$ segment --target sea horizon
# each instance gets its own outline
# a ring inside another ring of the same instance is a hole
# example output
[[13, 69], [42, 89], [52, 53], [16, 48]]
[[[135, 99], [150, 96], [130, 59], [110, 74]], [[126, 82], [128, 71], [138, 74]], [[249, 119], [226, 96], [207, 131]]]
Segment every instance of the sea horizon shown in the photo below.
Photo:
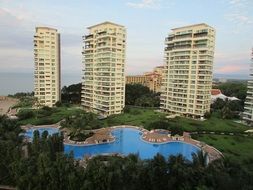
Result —
[[[14, 94], [18, 92], [32, 92], [33, 90], [34, 85], [33, 80], [34, 82], [33, 73], [31, 72], [24, 72], [20, 73], [14, 72], [0, 72], [0, 96], [6, 96], [10, 94]], [[62, 73], [61, 79], [62, 83], [61, 82], [61, 87], [66, 86], [73, 84], [80, 83], [81, 81], [81, 72], [80, 74], [76, 73]], [[244, 80], [248, 80], [249, 78], [248, 76], [239, 74], [237, 75], [222, 74], [214, 73], [214, 79], [217, 78], [227, 79]]]

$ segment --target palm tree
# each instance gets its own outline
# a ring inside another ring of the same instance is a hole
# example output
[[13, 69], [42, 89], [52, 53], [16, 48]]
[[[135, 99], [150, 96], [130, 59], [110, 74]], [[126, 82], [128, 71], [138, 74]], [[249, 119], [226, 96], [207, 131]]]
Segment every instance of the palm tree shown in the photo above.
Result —
[[198, 168], [205, 168], [208, 164], [208, 154], [202, 150], [200, 151], [196, 152], [198, 153], [193, 153], [192, 156], [192, 163], [193, 167]]

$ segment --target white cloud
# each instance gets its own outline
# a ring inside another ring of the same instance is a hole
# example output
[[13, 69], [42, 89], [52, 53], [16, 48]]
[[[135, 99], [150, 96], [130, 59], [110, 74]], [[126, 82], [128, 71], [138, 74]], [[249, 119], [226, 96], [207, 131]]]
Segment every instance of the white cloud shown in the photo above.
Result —
[[221, 73], [225, 74], [229, 73], [236, 74], [243, 74], [246, 76], [247, 76], [249, 72], [250, 56], [250, 48], [249, 51], [243, 51], [235, 53], [229, 52], [223, 53], [225, 52], [215, 52], [214, 61], [214, 73]]
[[245, 15], [240, 13], [233, 13], [225, 15], [225, 18], [230, 21], [236, 24], [243, 25], [251, 24], [253, 23], [253, 19], [248, 16]]
[[252, 26], [253, 22], [253, 18], [251, 12], [252, 12], [251, 8], [253, 5], [253, 1], [251, 0], [228, 0], [227, 3], [228, 3], [227, 10], [228, 10], [226, 14], [224, 16], [225, 19], [232, 24], [233, 24], [233, 28], [232, 33], [234, 34], [238, 34], [246, 31], [246, 27], [248, 28]]
[[161, 7], [160, 0], [141, 0], [141, 1], [137, 3], [131, 2], [127, 2], [127, 5], [134, 8], [141, 8], [139, 9], [144, 8], [159, 9]]

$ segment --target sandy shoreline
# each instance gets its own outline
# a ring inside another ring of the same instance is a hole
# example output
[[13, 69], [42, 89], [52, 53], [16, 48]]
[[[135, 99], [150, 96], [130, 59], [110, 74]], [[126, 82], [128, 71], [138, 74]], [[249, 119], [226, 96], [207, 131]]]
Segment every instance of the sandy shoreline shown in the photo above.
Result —
[[0, 115], [3, 115], [7, 113], [10, 107], [14, 106], [16, 103], [17, 105], [18, 99], [8, 97], [4, 96], [0, 96]]

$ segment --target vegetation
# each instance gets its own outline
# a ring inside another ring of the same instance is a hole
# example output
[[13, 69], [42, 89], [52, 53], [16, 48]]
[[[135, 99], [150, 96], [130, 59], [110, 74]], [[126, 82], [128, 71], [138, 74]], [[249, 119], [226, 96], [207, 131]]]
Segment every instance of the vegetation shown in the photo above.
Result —
[[238, 98], [242, 100], [242, 102], [244, 102], [246, 97], [247, 91], [247, 83], [245, 82], [225, 82], [227, 83], [223, 83], [217, 86], [217, 88], [221, 90], [224, 95], [228, 96], [233, 97], [233, 96]]
[[197, 154], [193, 155], [193, 160], [190, 162], [180, 155], [166, 158], [160, 155], [155, 156], [152, 160], [141, 160], [135, 155], [130, 155], [126, 157], [108, 156], [109, 157], [99, 156], [87, 161], [83, 164], [75, 161], [72, 154], [66, 156], [63, 152], [63, 139], [62, 135], [54, 135], [49, 138], [46, 132], [40, 136], [37, 130], [34, 134], [33, 142], [25, 144], [21, 141], [21, 136], [19, 136], [20, 129], [15, 122], [1, 116], [0, 121], [1, 128], [0, 133], [0, 184], [5, 185], [10, 185], [20, 190], [43, 189], [75, 190], [77, 189], [98, 190], [111, 189], [109, 190], [128, 189], [132, 190], [143, 189], [152, 190], [173, 189], [253, 189], [252, 174], [248, 170], [228, 160], [218, 160], [208, 165], [206, 163], [206, 156], [201, 151]]
[[243, 111], [244, 110], [243, 106], [243, 102], [241, 101], [236, 101], [238, 100], [233, 101], [225, 100], [225, 101], [219, 98], [211, 105], [211, 106], [212, 111], [215, 111], [219, 113], [219, 115], [222, 119], [226, 119], [239, 118], [239, 113]]
[[19, 98], [27, 97], [31, 97], [35, 94], [33, 92], [29, 93], [31, 92], [19, 92], [17, 93], [13, 94], [15, 95], [8, 95], [8, 97]]
[[[225, 83], [218, 87], [226, 96], [235, 96], [244, 101], [224, 101], [219, 98], [212, 106], [212, 113], [206, 113], [209, 119], [205, 121], [201, 121], [178, 117], [171, 119], [166, 119], [166, 115], [149, 108], [141, 108], [126, 106], [122, 114], [111, 116], [100, 121], [95, 114], [87, 113], [77, 108], [65, 106], [70, 103], [80, 104], [81, 83], [62, 88], [62, 99], [65, 107], [59, 101], [56, 108], [44, 107], [36, 110], [30, 109], [23, 109], [18, 113], [19, 121], [10, 120], [3, 116], [0, 117], [0, 184], [14, 186], [20, 189], [97, 189], [167, 189], [253, 189], [253, 155], [252, 151], [253, 145], [253, 137], [245, 137], [244, 132], [248, 127], [233, 121], [243, 109], [243, 105], [246, 95], [246, 85], [241, 83]], [[74, 160], [73, 155], [63, 155], [63, 137], [59, 135], [48, 136], [46, 132], [40, 137], [38, 132], [34, 132], [34, 139], [32, 143], [25, 144], [20, 135], [21, 130], [18, 126], [22, 124], [52, 124], [62, 120], [61, 125], [71, 130], [70, 135], [71, 140], [83, 141], [94, 134], [88, 130], [103, 127], [118, 125], [131, 125], [142, 126], [148, 129], [167, 129], [171, 131], [172, 135], [181, 134], [185, 131], [198, 132], [193, 137], [198, 140], [205, 142], [221, 151], [225, 156], [225, 160], [219, 160], [207, 166], [204, 153], [193, 154], [193, 162], [186, 161], [181, 155], [164, 158], [158, 154], [153, 160], [140, 160], [135, 154], [124, 158], [118, 157], [108, 157], [98, 156], [82, 165]], [[159, 105], [159, 95], [152, 92], [146, 87], [139, 85], [126, 85], [126, 104], [135, 106], [150, 107], [155, 107]], [[31, 107], [34, 101], [30, 94], [20, 93], [14, 96], [22, 100], [17, 107]]]
[[32, 107], [35, 101], [34, 95], [33, 91], [32, 93], [26, 92], [20, 92], [18, 93], [17, 93], [13, 95], [9, 95], [7, 96], [19, 99], [19, 103], [18, 101], [17, 105], [13, 106], [13, 108], [27, 108]]
[[239, 135], [233, 136], [235, 135], [218, 135], [203, 134], [199, 135], [195, 135], [194, 138], [198, 140], [202, 141], [212, 146], [213, 146], [222, 152], [226, 158], [230, 158], [233, 162], [238, 163], [239, 163], [245, 167], [250, 168], [251, 168], [253, 172], [253, 151], [251, 151], [253, 148], [253, 137], [237, 136]]
[[86, 131], [76, 130], [75, 131], [70, 133], [70, 140], [79, 141], [84, 141], [88, 138], [94, 135], [94, 132], [90, 131]]
[[73, 84], [69, 86], [64, 86], [61, 91], [61, 99], [62, 103], [63, 103], [80, 104], [81, 102], [81, 88], [82, 84], [80, 83], [76, 83], [78, 84]]
[[105, 127], [107, 126], [122, 125], [128, 125], [143, 126], [146, 128], [147, 128], [149, 124], [155, 121], [160, 121], [165, 120], [165, 115], [164, 113], [156, 112], [152, 109], [144, 108], [146, 109], [132, 107], [128, 107], [126, 113], [121, 113], [123, 114], [109, 116], [109, 117], [101, 121], [101, 125]]
[[160, 102], [160, 98], [158, 93], [151, 92], [149, 88], [140, 84], [126, 84], [126, 94], [125, 99], [126, 105], [132, 105], [144, 107], [159, 107]]
[[160, 112], [157, 112], [153, 109], [142, 108], [128, 107], [126, 113], [111, 116], [101, 121], [101, 126], [106, 127], [106, 126], [121, 125], [128, 125], [143, 126], [148, 129], [157, 129], [155, 128], [169, 129], [173, 126], [177, 126], [184, 131], [190, 131], [188, 132], [197, 131], [223, 132], [242, 133], [250, 128], [240, 123], [233, 122], [235, 121], [228, 119], [223, 119], [219, 117], [219, 113], [212, 113], [211, 117], [207, 120], [203, 121], [195, 120], [189, 118], [177, 117], [173, 119], [166, 119], [165, 114]]
[[65, 120], [61, 122], [61, 126], [66, 128], [79, 129], [83, 129], [87, 130], [94, 129], [101, 127], [101, 123], [100, 122], [95, 114], [91, 113], [82, 112], [72, 116], [66, 117], [66, 119]]
[[181, 127], [177, 124], [171, 125], [171, 123], [167, 121], [155, 121], [151, 123], [147, 126], [148, 131], [149, 130], [156, 129], [165, 129], [170, 131], [172, 136], [177, 135], [183, 135], [183, 131], [182, 127]]
[[175, 124], [180, 123], [180, 125], [183, 129], [185, 131], [203, 131], [216, 132], [220, 132], [231, 133], [229, 132], [238, 133], [242, 133], [247, 130], [251, 128], [249, 127], [239, 123], [237, 123], [230, 119], [224, 119], [220, 118], [219, 113], [215, 113], [215, 111], [208, 120], [202, 121], [190, 119], [188, 118], [178, 117], [174, 119], [171, 119], [169, 120], [170, 122]]
[[29, 124], [37, 125], [48, 124], [54, 124], [62, 120], [67, 117], [78, 114], [84, 112], [84, 111], [78, 108], [74, 107], [69, 107], [64, 106], [60, 107], [55, 107], [53, 108], [45, 107], [38, 109], [22, 109], [18, 114], [19, 119], [18, 123], [22, 125]]

